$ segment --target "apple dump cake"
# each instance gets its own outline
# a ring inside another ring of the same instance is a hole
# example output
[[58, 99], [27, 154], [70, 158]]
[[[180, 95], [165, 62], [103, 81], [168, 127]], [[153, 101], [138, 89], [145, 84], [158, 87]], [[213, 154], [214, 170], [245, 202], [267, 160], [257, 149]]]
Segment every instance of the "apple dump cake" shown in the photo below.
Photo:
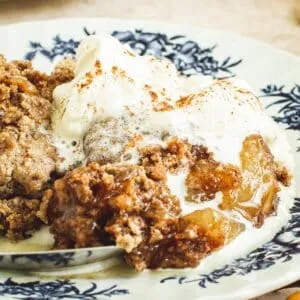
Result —
[[179, 268], [197, 266], [202, 258], [226, 245], [251, 228], [263, 228], [265, 221], [275, 214], [282, 195], [291, 189], [293, 161], [285, 134], [264, 111], [260, 102], [245, 82], [236, 79], [210, 80], [201, 76], [181, 77], [171, 62], [148, 56], [139, 56], [110, 36], [90, 36], [83, 41], [78, 49], [75, 61], [69, 59], [59, 63], [49, 76], [33, 69], [30, 63], [21, 61], [7, 63], [2, 57], [0, 63], [0, 228], [1, 234], [14, 241], [26, 238], [45, 223], [54, 237], [53, 249], [63, 249], [115, 245], [123, 249], [125, 261], [137, 270], [174, 267]]

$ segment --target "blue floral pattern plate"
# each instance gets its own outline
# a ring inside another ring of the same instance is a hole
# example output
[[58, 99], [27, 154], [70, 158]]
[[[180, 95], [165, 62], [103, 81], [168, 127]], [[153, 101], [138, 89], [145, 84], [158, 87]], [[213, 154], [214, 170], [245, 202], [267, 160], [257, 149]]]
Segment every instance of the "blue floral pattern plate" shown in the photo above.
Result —
[[[205, 30], [189, 27], [137, 21], [127, 21], [104, 19], [74, 19], [12, 25], [0, 28], [0, 35], [5, 43], [0, 44], [0, 52], [10, 59], [27, 59], [32, 61], [35, 67], [47, 71], [60, 59], [66, 55], [74, 55], [80, 41], [84, 36], [103, 32], [111, 34], [122, 42], [130, 46], [141, 55], [148, 54], [167, 58], [175, 64], [179, 72], [185, 75], [201, 74], [215, 78], [241, 77], [251, 84], [274, 120], [286, 128], [289, 139], [295, 153], [296, 165], [299, 159], [300, 143], [299, 134], [300, 122], [300, 59], [282, 51], [262, 43], [221, 31]], [[273, 239], [262, 244], [257, 248], [241, 257], [232, 256], [226, 263], [219, 261], [196, 269], [180, 270], [148, 271], [138, 274], [124, 266], [122, 270], [113, 267], [108, 269], [103, 265], [111, 262], [95, 262], [79, 267], [67, 268], [63, 271], [42, 272], [0, 271], [0, 299], [142, 299], [243, 299], [257, 296], [300, 279], [300, 193], [298, 192], [290, 212], [290, 220], [276, 235]], [[35, 263], [39, 263], [45, 259], [50, 259], [53, 264], [67, 264], [74, 257], [70, 254], [65, 258], [63, 254], [57, 255], [23, 257], [21, 253], [15, 259], [28, 259]], [[300, 173], [296, 169], [296, 183], [299, 179]]]

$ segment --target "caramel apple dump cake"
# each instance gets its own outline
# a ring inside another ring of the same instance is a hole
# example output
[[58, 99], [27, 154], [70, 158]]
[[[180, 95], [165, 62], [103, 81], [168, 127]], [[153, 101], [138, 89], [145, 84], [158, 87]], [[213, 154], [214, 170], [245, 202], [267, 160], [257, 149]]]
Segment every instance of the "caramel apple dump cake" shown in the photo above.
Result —
[[[29, 62], [6, 62], [2, 57], [0, 68], [0, 226], [2, 234], [13, 241], [25, 238], [46, 223], [54, 239], [53, 249], [60, 249], [115, 245], [123, 249], [125, 261], [137, 270], [174, 267], [196, 267], [204, 257], [255, 228], [264, 228], [264, 224], [276, 214], [278, 205], [291, 196], [293, 159], [284, 133], [264, 111], [259, 100], [245, 83], [236, 79], [224, 80], [209, 80], [200, 76], [183, 77], [178, 74], [173, 64], [166, 60], [139, 56], [110, 36], [90, 36], [79, 45], [74, 65], [70, 59], [60, 63], [50, 76], [33, 70]], [[274, 234], [281, 224], [276, 222], [270, 234]]]

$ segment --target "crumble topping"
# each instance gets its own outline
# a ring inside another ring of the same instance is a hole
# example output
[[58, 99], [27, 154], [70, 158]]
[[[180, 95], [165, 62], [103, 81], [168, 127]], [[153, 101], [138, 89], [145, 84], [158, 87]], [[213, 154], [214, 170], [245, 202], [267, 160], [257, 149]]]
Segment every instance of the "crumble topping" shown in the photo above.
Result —
[[40, 205], [40, 201], [36, 199], [29, 199], [21, 197], [15, 197], [8, 200], [0, 200], [0, 233], [9, 239], [14, 240], [21, 240], [30, 236], [31, 233], [36, 230], [39, 229], [42, 223], [37, 215]]
[[[181, 171], [188, 168], [192, 162], [194, 158], [193, 153], [193, 146], [188, 143], [187, 141], [183, 141], [174, 137], [167, 140], [166, 147], [158, 146], [150, 146], [144, 147], [140, 149], [141, 163], [145, 168], [149, 176], [154, 179], [156, 178], [158, 173], [166, 172], [167, 171], [173, 174], [176, 174]], [[207, 151], [207, 149], [203, 147], [202, 151]]]
[[55, 239], [55, 248], [62, 248], [85, 247], [115, 243], [126, 251], [125, 260], [139, 271], [145, 268], [170, 267], [185, 267], [198, 265], [200, 259], [212, 251], [225, 244], [244, 229], [243, 225], [211, 209], [201, 210], [182, 217], [179, 201], [170, 191], [164, 180], [154, 180], [147, 176], [146, 170], [142, 166], [130, 165], [109, 165], [101, 166], [96, 163], [92, 163], [85, 167], [79, 168], [67, 173], [65, 177], [55, 182], [53, 189], [46, 192], [42, 204], [43, 209], [39, 213], [51, 226], [51, 230]]
[[[56, 167], [57, 156], [55, 148], [51, 144], [47, 136], [35, 130], [32, 130], [31, 124], [29, 119], [24, 117], [19, 129], [12, 127], [7, 127], [0, 132], [0, 140], [4, 149], [0, 155], [0, 197], [12, 197], [18, 195], [22, 196], [37, 197], [41, 196], [42, 190], [50, 179], [51, 173], [55, 171]], [[24, 127], [25, 131], [22, 130]]]
[[[49, 125], [51, 110], [52, 92], [55, 86], [71, 79], [73, 75], [72, 68], [72, 62], [66, 60], [59, 64], [50, 76], [33, 69], [31, 63], [26, 61], [18, 61], [8, 62], [0, 55], [0, 155], [0, 198], [2, 210], [1, 226], [7, 237], [11, 239], [18, 239], [27, 236], [26, 232], [34, 229], [36, 222], [35, 212], [38, 208], [38, 203], [45, 188], [51, 179], [52, 173], [56, 171], [56, 165], [59, 160], [55, 149], [46, 130]], [[24, 207], [24, 218], [20, 216]]]

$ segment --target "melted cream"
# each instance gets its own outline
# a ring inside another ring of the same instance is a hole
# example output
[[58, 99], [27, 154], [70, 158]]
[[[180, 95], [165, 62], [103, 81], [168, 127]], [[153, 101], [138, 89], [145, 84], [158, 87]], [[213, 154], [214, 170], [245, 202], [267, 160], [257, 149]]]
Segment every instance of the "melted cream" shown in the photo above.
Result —
[[[239, 155], [244, 138], [251, 134], [260, 133], [267, 142], [277, 161], [292, 168], [293, 162], [285, 135], [267, 115], [262, 108], [259, 100], [252, 92], [251, 88], [243, 81], [234, 79], [226, 81], [214, 81], [200, 75], [187, 78], [179, 76], [173, 64], [166, 60], [158, 59], [148, 56], [139, 56], [110, 36], [90, 36], [82, 42], [77, 52], [76, 61], [76, 75], [73, 81], [57, 87], [54, 92], [54, 99], [52, 119], [53, 130], [61, 155], [66, 158], [62, 168], [66, 168], [78, 161], [84, 161], [83, 146], [83, 138], [90, 129], [94, 122], [108, 117], [121, 118], [121, 116], [128, 116], [121, 129], [132, 134], [144, 136], [139, 146], [154, 144], [164, 144], [160, 137], [167, 132], [172, 136], [188, 140], [191, 144], [203, 144], [215, 155], [215, 159], [222, 162], [239, 165]], [[176, 108], [168, 111], [154, 111], [154, 107], [164, 102]], [[176, 102], [184, 97], [191, 98], [191, 103], [185, 107], [179, 108]], [[106, 136], [114, 138], [114, 133], [108, 130]], [[74, 148], [70, 145], [74, 142], [78, 145]], [[116, 148], [121, 146], [115, 143]]]

